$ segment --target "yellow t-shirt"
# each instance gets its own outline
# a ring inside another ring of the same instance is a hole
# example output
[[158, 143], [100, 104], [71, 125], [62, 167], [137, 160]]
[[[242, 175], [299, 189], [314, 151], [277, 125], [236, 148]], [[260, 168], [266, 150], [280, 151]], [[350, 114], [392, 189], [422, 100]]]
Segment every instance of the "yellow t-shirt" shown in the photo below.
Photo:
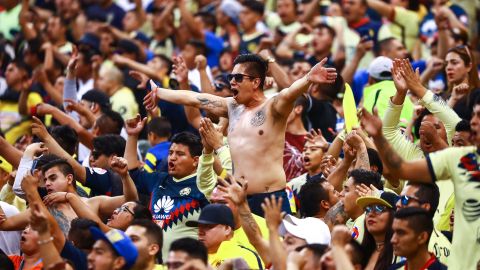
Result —
[[216, 269], [227, 259], [240, 258], [244, 259], [248, 265], [250, 269], [259, 269], [263, 268], [261, 260], [257, 253], [253, 251], [239, 246], [236, 242], [230, 240], [222, 242], [216, 253], [212, 254], [208, 254], [208, 261], [211, 266]]
[[[29, 132], [30, 128], [31, 122], [27, 117], [20, 114], [19, 111], [18, 102], [6, 101], [2, 100], [0, 103], [0, 128], [5, 135], [6, 140], [11, 144], [14, 144], [17, 139]], [[38, 104], [43, 102], [42, 98], [39, 94], [35, 92], [31, 92], [28, 96], [27, 101], [27, 108], [29, 109], [36, 106]]]
[[[254, 246], [250, 243], [247, 236], [244, 231], [242, 227], [240, 227], [240, 228], [234, 231], [234, 235], [232, 239], [230, 241], [236, 242], [237, 244], [247, 248], [256, 252], [256, 250]], [[265, 219], [261, 217], [254, 214], [252, 214], [262, 234], [263, 238], [268, 240], [269, 238], [269, 233], [268, 228], [267, 228]]]
[[394, 37], [401, 41], [404, 41], [406, 47], [409, 52], [413, 51], [415, 43], [418, 38], [419, 24], [420, 20], [417, 12], [406, 9], [402, 7], [394, 7], [395, 12], [394, 19], [393, 18], [394, 23], [389, 24], [390, 31]]
[[351, 231], [352, 238], [356, 240], [358, 243], [362, 243], [364, 237], [365, 227], [365, 213], [364, 213], [356, 219], [355, 220], [349, 219], [346, 224], [346, 225]]
[[112, 106], [112, 110], [117, 112], [121, 115], [124, 120], [130, 119], [136, 117], [139, 111], [138, 105], [132, 90], [127, 87], [122, 87], [110, 97], [110, 101]]
[[448, 265], [449, 269], [476, 269], [480, 262], [480, 169], [477, 161], [479, 157], [476, 146], [471, 146], [467, 147], [458, 147], [448, 148], [428, 155], [427, 160], [431, 175], [434, 180], [452, 179], [454, 186], [455, 199], [454, 222], [454, 227], [451, 256], [448, 259]]
[[428, 251], [434, 254], [438, 259], [441, 263], [447, 265], [449, 256], [450, 256], [452, 244], [444, 234], [440, 231], [435, 228], [434, 229], [431, 235], [428, 247]]
[[[447, 200], [444, 212], [442, 214], [439, 218], [438, 222], [435, 224], [435, 228], [440, 231], [451, 231], [450, 220], [450, 216], [454, 208], [455, 204], [455, 196], [452, 192], [452, 194], [448, 200]], [[440, 182], [445, 182], [443, 181], [442, 181]]]

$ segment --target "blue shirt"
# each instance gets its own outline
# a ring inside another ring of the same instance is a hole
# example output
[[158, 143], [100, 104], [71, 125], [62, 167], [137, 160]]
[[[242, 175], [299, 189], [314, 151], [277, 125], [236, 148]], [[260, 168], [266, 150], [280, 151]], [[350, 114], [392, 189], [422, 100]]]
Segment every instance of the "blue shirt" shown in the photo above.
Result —
[[205, 34], [205, 44], [207, 48], [207, 62], [208, 66], [212, 67], [217, 67], [219, 64], [220, 53], [222, 52], [223, 48], [223, 42], [222, 38], [218, 37], [213, 33], [209, 31], [205, 31], [204, 36]]
[[168, 154], [170, 146], [171, 146], [171, 142], [167, 141], [158, 144], [150, 148], [147, 153], [145, 159], [145, 163], [144, 168], [147, 172], [160, 171], [161, 171], [161, 166], [163, 163], [162, 161], [167, 159]]

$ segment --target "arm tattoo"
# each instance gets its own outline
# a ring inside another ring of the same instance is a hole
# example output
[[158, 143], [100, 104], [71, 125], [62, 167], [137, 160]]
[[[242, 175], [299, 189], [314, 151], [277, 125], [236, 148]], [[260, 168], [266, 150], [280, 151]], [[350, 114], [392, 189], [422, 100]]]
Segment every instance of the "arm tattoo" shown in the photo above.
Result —
[[201, 108], [207, 108], [212, 109], [222, 107], [221, 101], [211, 100], [207, 98], [197, 97], [197, 100], [200, 102]]
[[355, 167], [357, 169], [361, 169], [370, 170], [370, 164], [369, 160], [368, 153], [365, 148], [365, 151], [361, 150], [363, 151], [358, 152]]
[[250, 120], [250, 124], [255, 127], [261, 126], [261, 125], [265, 123], [266, 117], [265, 108], [263, 108], [261, 109], [255, 113], [254, 117]]
[[400, 169], [403, 162], [403, 159], [398, 155], [387, 141], [384, 136], [380, 136], [379, 138], [375, 140], [376, 142], [377, 148], [379, 152], [382, 159], [386, 163], [387, 167], [388, 167], [394, 170], [398, 170]]
[[348, 219], [348, 215], [345, 213], [344, 209], [344, 205], [342, 201], [340, 201], [328, 210], [324, 218], [324, 221], [328, 224], [330, 224], [334, 226], [340, 224], [345, 224]]
[[244, 229], [246, 234], [248, 235], [248, 231], [252, 232], [253, 236], [258, 237], [262, 237], [262, 233], [261, 232], [258, 225], [254, 219], [252, 213], [247, 211], [241, 210], [240, 209], [239, 214], [242, 226]]

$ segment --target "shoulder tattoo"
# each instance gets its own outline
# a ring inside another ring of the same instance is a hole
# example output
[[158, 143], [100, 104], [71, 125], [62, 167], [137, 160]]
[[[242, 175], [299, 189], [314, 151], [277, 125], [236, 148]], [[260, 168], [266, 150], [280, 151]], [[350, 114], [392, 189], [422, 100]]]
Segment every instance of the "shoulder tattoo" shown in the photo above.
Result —
[[257, 127], [262, 125], [265, 123], [266, 117], [265, 109], [263, 107], [261, 110], [257, 111], [252, 119], [250, 120], [250, 124], [253, 126]]
[[70, 229], [70, 222], [69, 220], [63, 212], [56, 208], [52, 207], [47, 209], [50, 211], [48, 212], [50, 212], [57, 222], [60, 228], [65, 235], [67, 235]]

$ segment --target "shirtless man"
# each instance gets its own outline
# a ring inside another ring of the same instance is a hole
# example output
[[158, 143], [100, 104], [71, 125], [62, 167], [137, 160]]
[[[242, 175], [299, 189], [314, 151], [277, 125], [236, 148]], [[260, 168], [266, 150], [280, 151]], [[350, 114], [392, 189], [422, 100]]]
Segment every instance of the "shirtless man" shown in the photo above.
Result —
[[283, 161], [283, 150], [285, 137], [286, 121], [297, 97], [306, 92], [312, 83], [333, 83], [337, 75], [334, 68], [324, 68], [325, 58], [313, 68], [307, 75], [293, 83], [290, 87], [280, 92], [277, 96], [267, 99], [263, 92], [263, 87], [268, 65], [262, 58], [256, 55], [247, 54], [238, 56], [235, 60], [233, 72], [229, 76], [233, 97], [224, 98], [208, 94], [179, 90], [173, 91], [158, 87], [151, 81], [152, 90], [145, 98], [144, 103], [147, 109], [154, 107], [157, 103], [157, 97], [169, 102], [190, 106], [205, 110], [220, 117], [228, 117], [229, 121], [228, 139], [234, 170], [234, 176], [249, 181], [247, 192], [250, 196], [249, 203], [254, 213], [263, 214], [260, 206], [264, 199], [272, 194], [284, 197], [284, 210], [289, 211], [288, 201], [284, 190], [286, 185], [286, 177], [282, 167]]

